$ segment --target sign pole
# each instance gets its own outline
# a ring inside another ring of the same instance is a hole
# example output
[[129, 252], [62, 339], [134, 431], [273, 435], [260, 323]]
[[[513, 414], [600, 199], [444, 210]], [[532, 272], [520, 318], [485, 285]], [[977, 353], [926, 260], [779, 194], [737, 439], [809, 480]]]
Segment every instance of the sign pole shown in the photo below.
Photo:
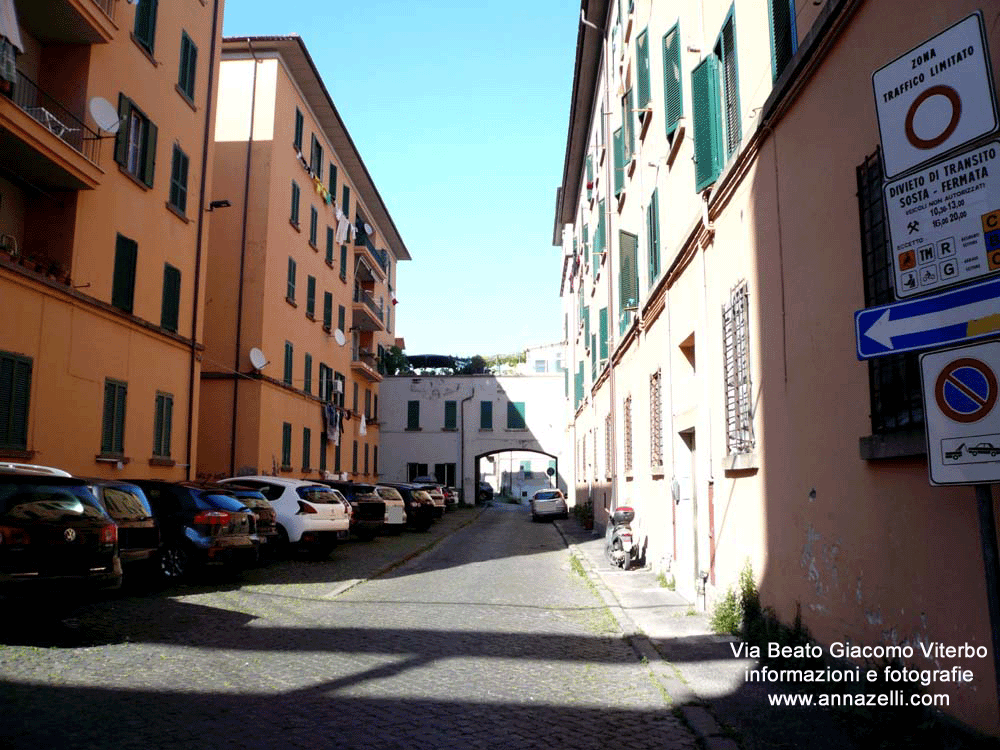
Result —
[[990, 484], [976, 484], [975, 489], [977, 501], [981, 541], [986, 583], [988, 604], [992, 635], [994, 671], [998, 700], [1000, 706], [1000, 588], [1000, 554], [998, 550], [996, 527], [991, 488]]

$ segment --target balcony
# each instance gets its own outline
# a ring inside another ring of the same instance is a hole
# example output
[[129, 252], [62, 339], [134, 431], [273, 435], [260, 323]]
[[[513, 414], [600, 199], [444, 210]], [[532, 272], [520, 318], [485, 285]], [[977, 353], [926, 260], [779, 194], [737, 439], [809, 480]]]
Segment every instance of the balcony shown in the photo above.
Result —
[[[388, 255], [386, 251], [377, 249], [369, 236], [365, 233], [362, 225], [357, 228], [355, 239], [355, 255], [364, 257], [366, 262], [358, 265], [358, 272], [364, 281], [383, 281], [387, 278], [388, 260]], [[374, 265], [369, 261], [374, 260]]]
[[100, 143], [98, 136], [64, 105], [40, 89], [34, 82], [18, 70], [17, 79], [11, 98], [0, 96], [0, 170], [12, 175], [37, 188], [50, 191], [92, 189], [99, 185], [103, 172], [97, 165]]
[[117, 0], [15, 0], [19, 24], [43, 44], [103, 44], [111, 41], [119, 28], [113, 19]]
[[369, 382], [381, 382], [382, 378], [376, 357], [368, 351], [364, 349], [359, 349], [355, 354], [352, 360], [351, 366], [352, 372], [356, 373]]
[[359, 331], [385, 331], [384, 318], [384, 305], [376, 302], [371, 292], [356, 285], [354, 292], [352, 310], [352, 326]]

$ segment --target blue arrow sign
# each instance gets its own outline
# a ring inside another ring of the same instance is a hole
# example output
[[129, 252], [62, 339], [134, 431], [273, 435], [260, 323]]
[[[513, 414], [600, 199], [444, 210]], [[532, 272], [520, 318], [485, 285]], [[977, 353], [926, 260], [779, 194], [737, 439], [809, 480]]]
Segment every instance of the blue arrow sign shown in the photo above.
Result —
[[855, 328], [857, 340], [857, 355], [860, 360], [896, 353], [924, 349], [965, 342], [1000, 333], [1000, 276], [989, 280], [925, 297], [860, 310], [855, 313]]

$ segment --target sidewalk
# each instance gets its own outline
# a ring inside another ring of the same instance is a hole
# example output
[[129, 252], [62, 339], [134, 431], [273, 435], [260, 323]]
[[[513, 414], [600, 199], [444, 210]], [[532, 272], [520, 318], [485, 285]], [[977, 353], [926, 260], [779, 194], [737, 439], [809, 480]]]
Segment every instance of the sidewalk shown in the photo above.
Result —
[[553, 522], [571, 551], [576, 555], [636, 652], [649, 663], [651, 671], [708, 750], [767, 750], [801, 748], [812, 750], [860, 750], [871, 745], [854, 736], [834, 714], [819, 708], [772, 707], [768, 701], [768, 693], [788, 692], [788, 686], [745, 682], [744, 672], [757, 666], [756, 660], [734, 658], [730, 643], [740, 642], [737, 638], [712, 634], [707, 614], [694, 612], [692, 605], [675, 592], [661, 586], [650, 569], [624, 571], [610, 564], [604, 554], [604, 539], [582, 528], [573, 518]]

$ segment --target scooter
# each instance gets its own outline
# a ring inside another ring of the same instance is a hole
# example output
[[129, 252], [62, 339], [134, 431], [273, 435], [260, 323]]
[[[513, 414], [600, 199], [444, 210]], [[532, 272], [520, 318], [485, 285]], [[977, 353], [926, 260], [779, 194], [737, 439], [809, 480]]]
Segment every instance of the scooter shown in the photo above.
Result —
[[639, 546], [634, 543], [631, 524], [635, 516], [634, 508], [627, 506], [621, 506], [613, 512], [606, 531], [605, 544], [605, 553], [609, 560], [615, 565], [629, 571], [634, 563], [639, 559]]

